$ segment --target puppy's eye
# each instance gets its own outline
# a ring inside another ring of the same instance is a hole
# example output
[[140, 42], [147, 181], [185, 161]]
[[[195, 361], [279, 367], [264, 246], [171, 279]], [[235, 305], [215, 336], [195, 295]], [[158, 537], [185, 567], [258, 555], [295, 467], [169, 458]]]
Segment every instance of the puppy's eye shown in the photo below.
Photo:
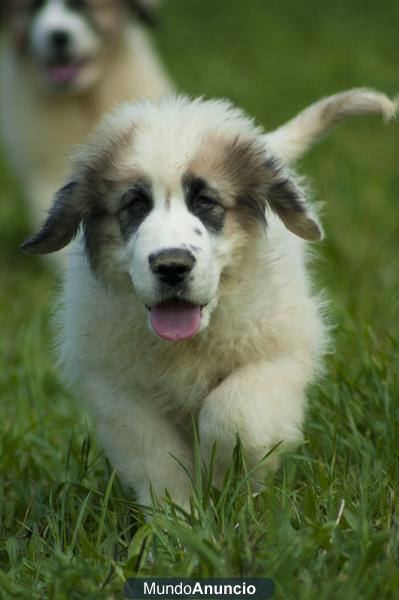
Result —
[[151, 211], [152, 205], [151, 191], [149, 187], [137, 185], [126, 192], [122, 197], [121, 206], [119, 213], [119, 221], [123, 237], [126, 239], [137, 229]]
[[209, 196], [202, 194], [198, 195], [193, 201], [193, 208], [198, 211], [206, 211], [210, 210], [216, 206], [220, 206], [218, 202], [216, 200]]
[[151, 201], [148, 195], [144, 190], [140, 189], [132, 189], [125, 193], [122, 199], [122, 205], [121, 210], [128, 212], [140, 212], [149, 208], [151, 204]]

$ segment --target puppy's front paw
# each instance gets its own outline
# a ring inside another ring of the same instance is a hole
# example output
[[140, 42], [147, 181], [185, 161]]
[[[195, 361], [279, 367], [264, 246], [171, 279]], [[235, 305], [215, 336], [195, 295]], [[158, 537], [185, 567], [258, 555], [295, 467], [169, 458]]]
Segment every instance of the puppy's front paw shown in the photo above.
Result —
[[213, 466], [213, 482], [216, 487], [221, 488], [224, 476], [232, 461], [233, 452], [237, 439], [237, 434], [241, 435], [239, 427], [222, 398], [216, 398], [214, 392], [202, 409], [199, 416], [199, 431], [201, 456], [206, 465], [209, 467], [213, 451], [215, 452]]
[[249, 471], [256, 466], [252, 480], [258, 490], [262, 486], [266, 472], [275, 470], [278, 466], [279, 458], [277, 453], [272, 453], [263, 463], [262, 460], [267, 454], [280, 440], [273, 440], [268, 430], [262, 426], [261, 419], [252, 414], [245, 401], [233, 395], [227, 396], [220, 390], [215, 390], [208, 398], [199, 415], [199, 428], [201, 456], [207, 466], [209, 466], [213, 451], [215, 452], [213, 466], [213, 482], [216, 487], [221, 488], [225, 474], [232, 463], [233, 451], [239, 435], [242, 446], [246, 467]]

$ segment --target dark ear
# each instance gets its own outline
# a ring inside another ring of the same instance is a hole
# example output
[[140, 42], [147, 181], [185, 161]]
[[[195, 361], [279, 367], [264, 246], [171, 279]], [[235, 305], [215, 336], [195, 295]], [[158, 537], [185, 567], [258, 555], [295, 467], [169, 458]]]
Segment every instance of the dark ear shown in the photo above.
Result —
[[150, 4], [145, 0], [125, 0], [127, 6], [136, 18], [144, 24], [150, 27], [155, 27], [157, 24], [157, 19], [153, 10]]
[[271, 171], [270, 184], [267, 194], [267, 200], [270, 207], [280, 218], [288, 229], [303, 239], [311, 241], [317, 241], [322, 239], [323, 235], [322, 229], [316, 218], [311, 214], [306, 205], [303, 192], [290, 174], [280, 167], [274, 159], [267, 161], [267, 168]]
[[48, 254], [59, 250], [63, 248], [74, 238], [77, 233], [80, 223], [84, 217], [84, 208], [77, 195], [78, 181], [71, 181], [59, 190], [56, 195], [48, 216], [41, 230], [34, 236], [24, 242], [20, 247], [29, 254]]
[[0, 0], [0, 27], [4, 25], [4, 22], [7, 10], [8, 9], [6, 0]]

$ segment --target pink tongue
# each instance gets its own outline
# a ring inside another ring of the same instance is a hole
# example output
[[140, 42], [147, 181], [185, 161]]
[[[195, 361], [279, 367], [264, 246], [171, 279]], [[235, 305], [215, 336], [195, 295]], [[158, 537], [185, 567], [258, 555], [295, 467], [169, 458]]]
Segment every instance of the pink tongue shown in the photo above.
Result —
[[199, 329], [201, 324], [201, 310], [200, 306], [176, 302], [172, 302], [158, 305], [152, 308], [150, 316], [152, 328], [161, 337], [168, 340], [177, 341], [183, 341], [189, 339], [195, 335]]
[[73, 79], [77, 74], [80, 68], [76, 65], [60, 65], [56, 66], [48, 67], [48, 74], [51, 79], [57, 83], [64, 83], [69, 81]]

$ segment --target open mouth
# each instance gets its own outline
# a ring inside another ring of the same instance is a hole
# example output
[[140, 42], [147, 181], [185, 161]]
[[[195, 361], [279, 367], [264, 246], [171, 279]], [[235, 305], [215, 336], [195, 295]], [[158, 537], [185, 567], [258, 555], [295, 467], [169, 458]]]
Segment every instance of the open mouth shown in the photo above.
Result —
[[81, 69], [84, 64], [84, 61], [61, 60], [63, 61], [55, 61], [47, 64], [45, 68], [47, 77], [50, 83], [57, 86], [65, 86], [75, 80]]
[[184, 341], [190, 339], [197, 333], [200, 328], [202, 319], [202, 306], [177, 299], [173, 299], [161, 303], [149, 308], [151, 325], [153, 329], [161, 338], [172, 341]]

